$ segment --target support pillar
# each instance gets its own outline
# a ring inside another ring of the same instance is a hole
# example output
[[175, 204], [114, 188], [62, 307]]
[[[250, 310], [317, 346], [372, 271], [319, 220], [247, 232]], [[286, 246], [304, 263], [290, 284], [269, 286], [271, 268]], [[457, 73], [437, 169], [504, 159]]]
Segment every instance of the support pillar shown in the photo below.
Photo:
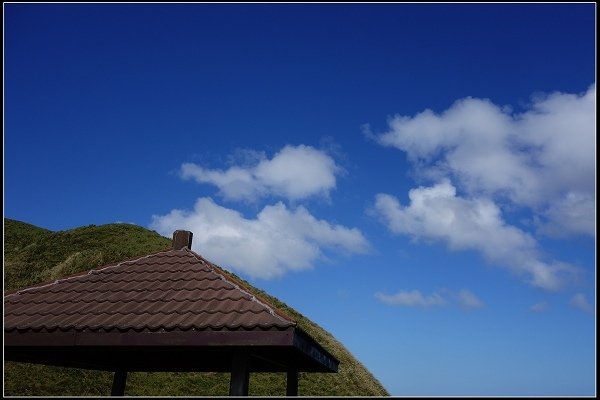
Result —
[[119, 371], [115, 371], [113, 381], [111, 392], [111, 396], [123, 396], [124, 394], [127, 376], [127, 371], [121, 370], [117, 370]]
[[298, 396], [298, 371], [296, 370], [288, 370], [287, 374], [286, 387], [286, 396]]
[[245, 353], [234, 353], [232, 359], [232, 364], [229, 394], [231, 396], [248, 396], [249, 378], [249, 374], [248, 355]]

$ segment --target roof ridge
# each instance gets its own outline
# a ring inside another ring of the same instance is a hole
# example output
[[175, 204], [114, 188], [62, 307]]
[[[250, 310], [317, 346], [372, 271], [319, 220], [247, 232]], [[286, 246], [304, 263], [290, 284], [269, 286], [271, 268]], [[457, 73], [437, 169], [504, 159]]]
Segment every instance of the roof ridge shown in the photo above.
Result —
[[82, 277], [88, 275], [92, 274], [95, 272], [104, 270], [110, 268], [115, 268], [120, 266], [125, 263], [138, 261], [149, 257], [158, 255], [162, 253], [167, 253], [174, 250], [171, 249], [149, 254], [142, 256], [136, 256], [138, 257], [121, 261], [116, 264], [111, 264], [107, 266], [102, 267], [98, 269], [92, 269], [87, 271], [83, 271], [74, 275], [62, 278], [56, 279], [52, 282], [44, 284], [43, 283], [25, 288], [16, 290], [14, 293], [7, 294], [3, 297], [5, 298], [13, 296], [18, 295], [23, 292], [46, 287], [59, 284], [68, 280]]
[[285, 322], [292, 323], [297, 327], [297, 322], [293, 319], [274, 306], [269, 304], [269, 302], [252, 293], [247, 289], [245, 284], [238, 279], [219, 272], [219, 270], [225, 272], [222, 268], [215, 264], [205, 259], [205, 258], [186, 247], [182, 249], [186, 251], [213, 270], [213, 272], [219, 276], [223, 280], [229, 283], [237, 289], [250, 296], [250, 300], [255, 302], [266, 308], [271, 315]]

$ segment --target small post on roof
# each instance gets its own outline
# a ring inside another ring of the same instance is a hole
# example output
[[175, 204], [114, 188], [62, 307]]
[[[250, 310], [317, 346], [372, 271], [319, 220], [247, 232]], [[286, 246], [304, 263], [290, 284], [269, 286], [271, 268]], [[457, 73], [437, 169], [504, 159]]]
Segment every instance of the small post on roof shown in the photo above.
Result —
[[286, 389], [286, 396], [298, 396], [298, 371], [294, 369], [291, 369], [287, 371]]
[[111, 391], [111, 396], [123, 396], [125, 388], [127, 376], [127, 371], [119, 370], [114, 373], [113, 383]]
[[185, 247], [191, 250], [193, 236], [193, 232], [182, 230], [176, 230], [173, 234], [173, 240], [172, 242], [173, 250], [180, 250]]
[[233, 353], [229, 395], [232, 396], [248, 396], [249, 378], [249, 374], [248, 357], [247, 353], [239, 352]]

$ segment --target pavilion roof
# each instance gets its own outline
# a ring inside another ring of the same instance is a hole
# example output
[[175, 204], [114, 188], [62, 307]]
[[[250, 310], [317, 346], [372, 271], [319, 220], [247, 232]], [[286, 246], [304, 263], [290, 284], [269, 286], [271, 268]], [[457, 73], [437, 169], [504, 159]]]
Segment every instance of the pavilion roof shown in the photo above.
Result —
[[246, 284], [191, 250], [191, 232], [175, 231], [172, 249], [103, 267], [45, 284], [41, 284], [4, 294], [4, 347], [6, 360], [93, 369], [143, 371], [229, 371], [235, 354], [248, 354], [251, 371], [279, 371], [336, 372], [340, 362], [298, 326], [294, 320], [265, 300], [253, 294]]
[[5, 296], [4, 331], [105, 331], [132, 331], [251, 330], [282, 330], [297, 325], [294, 321], [262, 300], [258, 299], [222, 270], [185, 247], [181, 249], [161, 252], [90, 271], [79, 275], [57, 280], [52, 283], [30, 287]]

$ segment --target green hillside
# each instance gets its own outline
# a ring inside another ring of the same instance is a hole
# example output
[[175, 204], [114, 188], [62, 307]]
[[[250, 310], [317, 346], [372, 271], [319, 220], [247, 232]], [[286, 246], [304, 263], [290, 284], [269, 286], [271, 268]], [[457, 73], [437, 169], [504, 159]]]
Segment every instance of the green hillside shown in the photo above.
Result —
[[[167, 249], [172, 245], [170, 240], [144, 228], [129, 224], [92, 225], [65, 231], [54, 232], [21, 222], [4, 218], [4, 290], [17, 289], [127, 259]], [[385, 396], [389, 395], [383, 387], [363, 365], [329, 333], [293, 309], [271, 296], [245, 282], [249, 289], [281, 309], [297, 321], [300, 327], [328, 349], [340, 362], [339, 372], [335, 374], [300, 373], [299, 384], [299, 396]], [[112, 373], [9, 362], [4, 362], [4, 395], [17, 396], [104, 396], [110, 393]], [[228, 394], [229, 374], [219, 373], [137, 373], [129, 373], [125, 395], [135, 396], [224, 396]], [[250, 395], [285, 395], [285, 374], [253, 373], [250, 378]]]

